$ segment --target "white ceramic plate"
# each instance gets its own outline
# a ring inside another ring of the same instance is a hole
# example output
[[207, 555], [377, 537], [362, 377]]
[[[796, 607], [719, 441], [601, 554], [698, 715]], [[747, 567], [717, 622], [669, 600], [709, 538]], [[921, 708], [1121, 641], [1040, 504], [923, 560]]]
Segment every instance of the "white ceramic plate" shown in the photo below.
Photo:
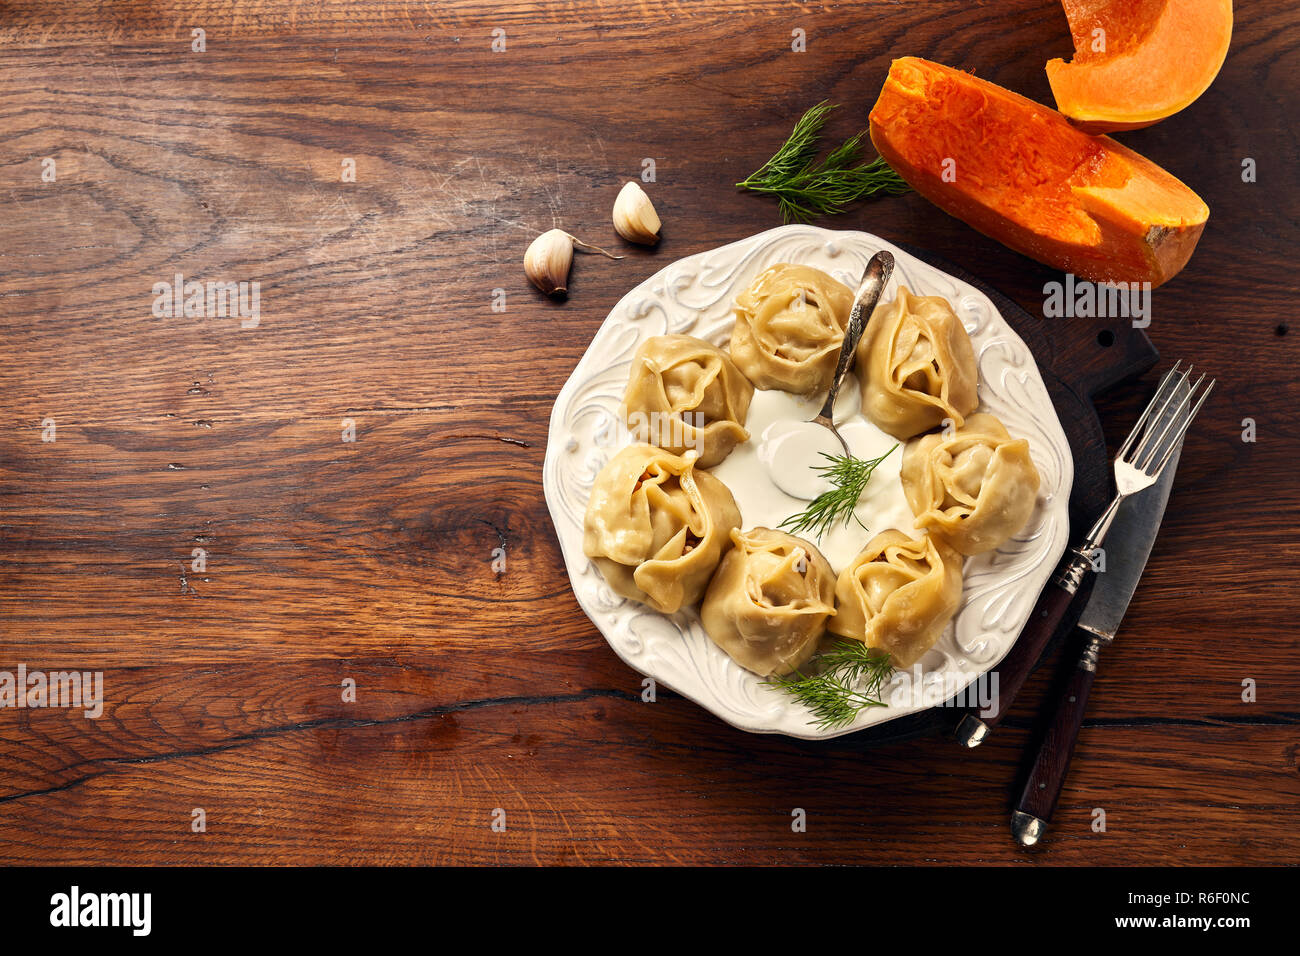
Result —
[[[1068, 503], [1073, 475], [1070, 448], [1031, 352], [983, 293], [871, 234], [788, 225], [672, 263], [628, 293], [609, 314], [558, 397], [552, 413], [544, 469], [544, 491], [574, 592], [581, 606], [623, 661], [743, 730], [813, 739], [837, 736], [914, 713], [961, 690], [999, 662], [1011, 648], [1068, 542]], [[920, 686], [931, 694], [917, 693], [912, 673], [897, 673], [885, 694], [897, 702], [864, 710], [850, 726], [818, 729], [803, 706], [736, 664], [706, 636], [694, 608], [668, 616], [614, 594], [582, 551], [583, 517], [595, 477], [611, 457], [630, 440], [618, 414], [634, 350], [645, 338], [668, 333], [690, 334], [725, 347], [731, 335], [733, 300], [763, 269], [782, 261], [819, 267], [855, 289], [869, 258], [882, 248], [894, 254], [896, 264], [885, 300], [903, 283], [916, 294], [943, 296], [952, 304], [971, 337], [978, 363], [980, 410], [995, 413], [1014, 436], [1027, 438], [1042, 480], [1037, 507], [1024, 530], [999, 550], [965, 560], [963, 602], [950, 628], [921, 662]]]

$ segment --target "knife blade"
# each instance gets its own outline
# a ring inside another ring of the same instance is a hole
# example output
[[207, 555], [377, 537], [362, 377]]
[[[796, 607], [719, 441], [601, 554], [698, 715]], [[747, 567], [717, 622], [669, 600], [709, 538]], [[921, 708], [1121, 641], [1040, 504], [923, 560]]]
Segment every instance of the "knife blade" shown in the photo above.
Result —
[[1105, 572], [1099, 574], [1092, 593], [1079, 619], [1078, 627], [1107, 641], [1113, 640], [1135, 592], [1155, 541], [1167, 504], [1181, 452], [1181, 442], [1160, 478], [1146, 493], [1131, 498], [1122, 503], [1104, 548]]
[[1144, 571], [1165, 512], [1181, 452], [1181, 441], [1158, 480], [1148, 489], [1122, 502], [1103, 549], [1104, 571], [1099, 567], [1094, 588], [1076, 626], [1089, 637], [1040, 749], [1011, 821], [1012, 834], [1023, 846], [1033, 846], [1043, 836], [1056, 806], [1077, 738], [1100, 650], [1114, 639]]

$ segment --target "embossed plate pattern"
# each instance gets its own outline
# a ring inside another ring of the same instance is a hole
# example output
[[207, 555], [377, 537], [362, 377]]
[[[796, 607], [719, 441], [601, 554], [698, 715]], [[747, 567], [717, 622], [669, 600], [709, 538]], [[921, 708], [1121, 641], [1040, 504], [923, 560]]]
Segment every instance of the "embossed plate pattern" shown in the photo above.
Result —
[[[544, 465], [544, 491], [574, 592], [581, 606], [622, 660], [742, 730], [814, 739], [838, 736], [919, 711], [967, 686], [1007, 655], [1066, 546], [1073, 465], [1068, 443], [1031, 352], [983, 293], [871, 234], [787, 225], [671, 264], [624, 296], [611, 311], [555, 402]], [[819, 267], [854, 288], [870, 256], [883, 248], [895, 255], [896, 267], [883, 299], [889, 301], [899, 283], [922, 295], [943, 295], [955, 308], [972, 340], [978, 361], [980, 410], [997, 414], [1014, 436], [1027, 438], [1042, 481], [1034, 514], [1022, 532], [999, 550], [965, 560], [963, 602], [950, 628], [921, 663], [919, 674], [897, 673], [885, 694], [895, 702], [863, 711], [852, 725], [831, 730], [814, 727], [805, 708], [738, 665], [708, 639], [693, 608], [668, 617], [615, 594], [582, 552], [582, 522], [593, 481], [602, 467], [629, 440], [618, 414], [633, 352], [645, 338], [668, 333], [687, 333], [724, 346], [730, 340], [732, 300], [766, 267], [782, 261]], [[915, 677], [933, 694], [916, 693]]]

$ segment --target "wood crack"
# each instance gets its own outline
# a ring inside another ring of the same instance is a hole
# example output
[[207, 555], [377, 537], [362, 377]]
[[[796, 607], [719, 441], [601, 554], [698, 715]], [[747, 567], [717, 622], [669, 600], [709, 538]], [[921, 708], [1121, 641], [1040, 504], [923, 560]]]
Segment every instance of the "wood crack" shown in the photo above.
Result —
[[[609, 699], [633, 702], [641, 700], [639, 694], [605, 689], [590, 689], [573, 694], [502, 697], [464, 701], [386, 718], [321, 718], [252, 731], [206, 747], [132, 757], [110, 757], [81, 761], [65, 766], [63, 770], [73, 770], [85, 766], [138, 766], [194, 757], [201, 757], [235, 750], [245, 745], [282, 735], [317, 729], [355, 729], [395, 725], [437, 718], [448, 714], [492, 707], [574, 703], [595, 699]], [[0, 797], [0, 804], [66, 791], [101, 775], [101, 773], [90, 773], [56, 786], [21, 792]]]

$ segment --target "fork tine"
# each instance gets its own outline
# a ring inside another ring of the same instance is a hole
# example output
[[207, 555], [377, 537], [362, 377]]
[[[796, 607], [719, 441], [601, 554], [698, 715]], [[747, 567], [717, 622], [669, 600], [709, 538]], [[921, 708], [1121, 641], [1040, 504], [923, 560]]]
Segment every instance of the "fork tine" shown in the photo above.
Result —
[[[1179, 370], [1182, 361], [1178, 361], [1162, 378], [1155, 394], [1145, 408], [1117, 454], [1115, 459], [1122, 460], [1127, 460], [1128, 452], [1136, 440], [1142, 433], [1147, 422], [1156, 407], [1160, 402], [1161, 398], [1170, 387], [1170, 383]], [[1168, 403], [1168, 397], [1164, 398], [1164, 404]]]
[[1153, 411], [1160, 402], [1166, 401], [1165, 394], [1170, 387], [1170, 383], [1178, 372], [1180, 362], [1175, 362], [1173, 367], [1161, 377], [1160, 384], [1156, 386], [1156, 392], [1142, 412], [1115, 458], [1125, 458], [1134, 443], [1139, 437], [1144, 426], [1151, 417]]
[[[1188, 388], [1187, 392], [1168, 416], [1162, 429], [1151, 441], [1145, 436], [1132, 463], [1142, 471], [1149, 472], [1152, 464], [1159, 456], [1167, 437], [1183, 420], [1183, 416], [1194, 398], [1197, 391], [1207, 378], [1203, 372], [1200, 377]], [[1190, 375], [1191, 368], [1187, 370]], [[1180, 386], [1185, 382], [1179, 382]]]
[[1168, 376], [1151, 400], [1144, 415], [1140, 432], [1136, 444], [1124, 458], [1132, 465], [1149, 451], [1150, 443], [1162, 421], [1168, 421], [1171, 407], [1186, 383], [1193, 367], [1181, 371], [1181, 361], [1170, 372]]
[[1211, 379], [1195, 405], [1189, 412], [1156, 469], [1153, 476], [1157, 479], [1171, 458], [1174, 451], [1179, 447], [1179, 443], [1185, 434], [1192, 421], [1208, 397], [1216, 383], [1216, 379]]

